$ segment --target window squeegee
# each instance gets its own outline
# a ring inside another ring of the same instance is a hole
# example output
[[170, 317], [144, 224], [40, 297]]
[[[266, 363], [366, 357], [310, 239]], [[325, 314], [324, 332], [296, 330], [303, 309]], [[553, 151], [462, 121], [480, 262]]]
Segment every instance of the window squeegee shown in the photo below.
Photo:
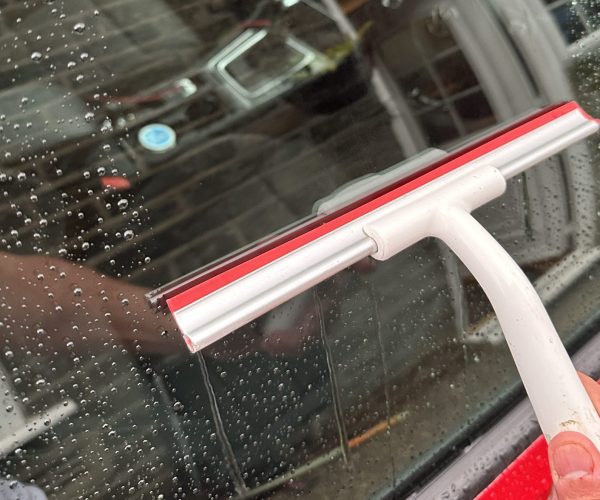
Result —
[[518, 265], [486, 229], [471, 215], [471, 211], [502, 195], [509, 179], [598, 130], [599, 122], [588, 115], [573, 101], [544, 109], [414, 173], [358, 200], [320, 216], [314, 221], [286, 232], [263, 244], [199, 273], [152, 293], [149, 297], [153, 304], [166, 304], [176, 321], [190, 351], [196, 352], [338, 272], [368, 256], [378, 260], [387, 260], [423, 238], [434, 237], [443, 241], [467, 267], [483, 289], [492, 304], [512, 355], [545, 437], [549, 440], [561, 431], [571, 430], [583, 433], [600, 449], [600, 420], [537, 293]]

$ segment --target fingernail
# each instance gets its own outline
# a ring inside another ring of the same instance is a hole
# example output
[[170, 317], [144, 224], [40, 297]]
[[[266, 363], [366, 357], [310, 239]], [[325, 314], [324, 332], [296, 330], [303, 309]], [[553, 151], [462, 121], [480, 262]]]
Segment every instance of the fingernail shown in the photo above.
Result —
[[553, 463], [556, 473], [561, 477], [569, 476], [572, 477], [576, 476], [580, 477], [584, 475], [592, 473], [594, 465], [592, 457], [585, 448], [577, 444], [566, 444], [554, 450], [553, 457]]

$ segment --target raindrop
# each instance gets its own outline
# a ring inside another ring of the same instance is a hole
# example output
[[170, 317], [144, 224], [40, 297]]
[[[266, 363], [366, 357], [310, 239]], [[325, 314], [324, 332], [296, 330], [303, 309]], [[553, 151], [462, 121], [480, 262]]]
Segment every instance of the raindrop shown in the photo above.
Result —
[[14, 353], [12, 351], [8, 350], [4, 353], [6, 359], [10, 360], [14, 358]]
[[22, 181], [26, 180], [27, 176], [24, 172], [19, 172], [17, 175], [17, 180], [22, 182]]
[[90, 122], [92, 122], [95, 116], [93, 112], [87, 112], [84, 116], [85, 121], [89, 123]]
[[117, 204], [118, 208], [121, 210], [125, 210], [128, 206], [128, 200], [124, 199], [120, 199]]
[[36, 51], [31, 54], [31, 58], [34, 62], [38, 62], [42, 59], [42, 55], [40, 52]]
[[131, 240], [134, 236], [134, 232], [131, 230], [126, 230], [123, 234], [124, 239], [127, 240]]
[[85, 23], [81, 22], [77, 22], [73, 27], [73, 30], [75, 33], [82, 34], [84, 31], [86, 27]]

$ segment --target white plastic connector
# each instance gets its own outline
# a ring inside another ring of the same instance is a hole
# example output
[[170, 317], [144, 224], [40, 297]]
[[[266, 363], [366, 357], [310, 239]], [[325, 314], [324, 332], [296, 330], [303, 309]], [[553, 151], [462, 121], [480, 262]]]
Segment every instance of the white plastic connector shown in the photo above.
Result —
[[391, 204], [387, 208], [388, 214], [379, 218], [363, 227], [364, 232], [375, 241], [378, 250], [371, 256], [379, 260], [386, 260], [404, 249], [431, 234], [432, 219], [441, 208], [453, 205], [463, 206], [465, 210], [470, 211], [500, 196], [506, 190], [506, 180], [498, 169], [488, 166], [476, 166], [463, 169], [443, 177], [415, 191]]

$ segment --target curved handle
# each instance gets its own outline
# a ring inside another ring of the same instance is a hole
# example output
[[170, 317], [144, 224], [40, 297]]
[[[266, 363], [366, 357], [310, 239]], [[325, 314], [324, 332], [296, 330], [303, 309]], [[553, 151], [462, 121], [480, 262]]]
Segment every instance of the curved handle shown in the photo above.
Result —
[[466, 209], [460, 206], [444, 204], [443, 209], [437, 209], [432, 221], [432, 235], [444, 241], [467, 267], [482, 287], [491, 302], [528, 395], [545, 437], [549, 440], [561, 431], [571, 430], [585, 434], [600, 451], [600, 420], [542, 303], [531, 283], [516, 263], [504, 249]]

